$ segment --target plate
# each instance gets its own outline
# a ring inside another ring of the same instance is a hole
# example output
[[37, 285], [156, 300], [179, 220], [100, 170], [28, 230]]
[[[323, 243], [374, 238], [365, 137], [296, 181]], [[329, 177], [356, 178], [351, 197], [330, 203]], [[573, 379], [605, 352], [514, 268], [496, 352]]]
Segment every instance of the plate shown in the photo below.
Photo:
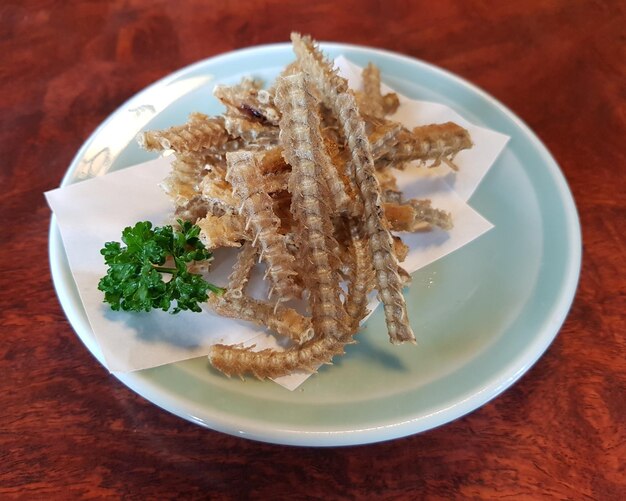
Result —
[[[282, 444], [328, 446], [370, 443], [401, 437], [443, 425], [485, 404], [519, 379], [545, 351], [561, 327], [573, 299], [578, 280], [581, 255], [580, 226], [572, 197], [561, 171], [544, 146], [521, 120], [491, 96], [455, 75], [415, 59], [377, 49], [330, 43], [321, 46], [332, 58], [342, 54], [362, 67], [371, 61], [380, 67], [384, 82], [409, 97], [445, 103], [473, 122], [511, 136], [510, 142], [468, 203], [494, 224], [495, 229], [456, 252], [415, 273], [407, 298], [412, 325], [418, 337], [419, 347], [388, 344], [382, 312], [376, 311], [357, 337], [358, 343], [347, 347], [345, 356], [326, 366], [293, 393], [267, 381], [227, 379], [210, 368], [205, 357], [138, 372], [114, 375], [132, 390], [167, 411], [211, 429], [256, 440]], [[222, 110], [210, 94], [214, 83], [236, 83], [242, 76], [252, 74], [270, 81], [293, 57], [289, 43], [240, 50], [198, 62], [154, 83], [124, 104], [97, 129], [78, 152], [61, 183], [66, 185], [142, 162], [154, 156], [140, 150], [133, 138], [140, 130], [182, 123], [193, 110], [215, 115]], [[64, 311], [81, 340], [100, 362], [102, 358], [72, 279], [54, 216], [51, 221], [49, 247], [53, 281]]]

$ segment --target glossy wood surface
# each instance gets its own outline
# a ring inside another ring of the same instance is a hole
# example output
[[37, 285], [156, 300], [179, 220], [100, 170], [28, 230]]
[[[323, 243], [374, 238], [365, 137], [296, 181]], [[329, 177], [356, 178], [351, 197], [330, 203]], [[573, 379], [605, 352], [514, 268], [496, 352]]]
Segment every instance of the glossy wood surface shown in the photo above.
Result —
[[[444, 1], [258, 1], [254, 2], [68, 1], [7, 1], [0, 3], [0, 495], [1, 499], [171, 499], [175, 498], [280, 499], [623, 499], [626, 494], [626, 215], [626, 19], [624, 3], [610, 0]], [[49, 273], [47, 247], [50, 213], [42, 193], [57, 186], [76, 151], [97, 125], [130, 96], [158, 78], [197, 60], [240, 47], [286, 40], [293, 29], [312, 34], [316, 39], [370, 45], [421, 58], [469, 79], [510, 107], [538, 134], [559, 162], [576, 199], [583, 231], [584, 251], [581, 281], [570, 315], [547, 353], [518, 383], [486, 406], [446, 426], [419, 435], [373, 445], [325, 449], [285, 447], [252, 442], [203, 429], [164, 412], [128, 390], [97, 363], [73, 332], [56, 298]]]

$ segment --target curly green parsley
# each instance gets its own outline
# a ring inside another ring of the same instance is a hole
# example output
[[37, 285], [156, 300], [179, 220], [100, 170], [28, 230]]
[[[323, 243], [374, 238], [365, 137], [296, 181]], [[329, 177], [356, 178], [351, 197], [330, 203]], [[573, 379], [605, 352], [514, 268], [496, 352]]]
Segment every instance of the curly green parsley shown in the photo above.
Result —
[[[200, 228], [187, 221], [178, 220], [180, 230], [175, 230], [169, 225], [152, 228], [152, 224], [147, 221], [137, 223], [132, 227], [125, 228], [122, 233], [123, 246], [118, 242], [107, 242], [100, 252], [109, 268], [106, 275], [99, 281], [98, 289], [104, 292], [104, 302], [109, 303], [114, 311], [149, 311], [153, 309], [160, 309], [175, 314], [183, 310], [202, 311], [199, 304], [207, 300], [209, 291], [221, 295], [225, 290], [207, 282], [201, 275], [190, 272], [187, 267], [188, 263], [212, 259], [212, 254], [204, 246], [199, 237]], [[170, 276], [168, 281], [163, 280], [164, 274]]]

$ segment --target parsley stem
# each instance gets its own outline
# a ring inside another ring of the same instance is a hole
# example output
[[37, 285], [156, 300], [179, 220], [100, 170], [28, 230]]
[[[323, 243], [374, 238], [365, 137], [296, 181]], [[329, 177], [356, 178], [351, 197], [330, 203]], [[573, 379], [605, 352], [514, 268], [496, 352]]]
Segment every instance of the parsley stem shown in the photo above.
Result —
[[219, 287], [209, 283], [208, 285], [208, 289], [215, 294], [219, 296], [220, 296], [226, 292], [226, 289], [224, 288]]
[[[177, 268], [157, 266], [152, 267], [157, 271], [163, 273], [167, 273], [174, 274], [178, 272]], [[211, 292], [217, 295], [221, 295], [225, 293], [227, 289], [219, 287], [213, 284], [209, 283], [208, 288]]]
[[173, 274], [177, 273], [178, 270], [176, 268], [168, 267], [154, 266], [154, 269], [159, 272], [164, 273], [168, 273]]

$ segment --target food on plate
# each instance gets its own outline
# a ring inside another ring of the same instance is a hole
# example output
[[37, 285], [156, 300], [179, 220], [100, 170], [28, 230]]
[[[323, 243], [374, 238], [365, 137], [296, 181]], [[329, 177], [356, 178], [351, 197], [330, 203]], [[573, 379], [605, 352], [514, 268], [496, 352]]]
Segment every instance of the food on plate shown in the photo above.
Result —
[[[426, 231], [434, 227], [449, 230], [453, 224], [450, 214], [432, 206], [429, 200], [406, 199], [397, 186], [394, 169], [406, 169], [410, 165], [435, 166], [443, 162], [456, 170], [453, 160], [457, 153], [473, 146], [467, 130], [453, 123], [427, 125], [410, 130], [389, 118], [401, 104], [396, 93], [382, 94], [380, 69], [370, 63], [363, 71], [364, 90], [352, 90], [308, 35], [291, 34], [296, 57], [267, 89], [259, 80], [248, 78], [233, 86], [218, 85], [213, 93], [226, 108], [222, 115], [213, 117], [193, 112], [186, 124], [140, 134], [139, 141], [148, 151], [173, 151], [172, 171], [162, 186], [172, 200], [174, 217], [195, 250], [196, 238], [204, 244], [197, 257], [209, 258], [212, 250], [222, 247], [238, 248], [237, 260], [226, 287], [194, 285], [193, 303], [180, 291], [153, 303], [164, 310], [178, 300], [175, 310], [196, 308], [203, 300], [215, 313], [265, 326], [286, 340], [284, 349], [255, 350], [254, 346], [214, 345], [208, 357], [214, 367], [228, 375], [251, 374], [259, 378], [276, 378], [297, 370], [314, 371], [322, 364], [330, 363], [353, 339], [367, 313], [368, 298], [374, 290], [383, 305], [389, 338], [392, 343], [415, 343], [402, 291], [411, 278], [401, 265], [409, 249], [395, 232]], [[265, 299], [252, 298], [245, 290], [255, 263], [263, 263], [270, 291]], [[124, 309], [123, 299], [109, 282], [108, 300]], [[178, 278], [194, 280], [181, 265]], [[119, 244], [107, 243], [108, 252], [119, 251]], [[145, 261], [140, 269], [153, 276]], [[187, 262], [187, 253], [175, 258]], [[163, 264], [159, 253], [156, 268]], [[305, 312], [295, 304], [305, 303]]]

